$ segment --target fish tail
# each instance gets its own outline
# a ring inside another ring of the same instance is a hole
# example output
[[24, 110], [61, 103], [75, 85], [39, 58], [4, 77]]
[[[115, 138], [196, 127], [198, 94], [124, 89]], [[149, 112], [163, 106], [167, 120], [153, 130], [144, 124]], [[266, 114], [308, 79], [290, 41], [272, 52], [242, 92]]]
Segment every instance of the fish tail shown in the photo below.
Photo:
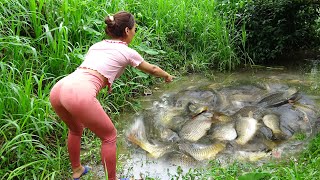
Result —
[[129, 134], [127, 137], [129, 141], [140, 146], [141, 143], [142, 142], [138, 140], [134, 134]]
[[148, 156], [154, 158], [158, 158], [163, 154], [164, 154], [161, 150], [157, 151], [156, 151], [151, 144], [147, 141], [143, 139], [142, 140], [137, 138], [134, 134], [130, 134], [129, 136], [128, 134], [128, 140], [137, 145], [141, 148], [147, 152], [148, 152]]
[[139, 139], [133, 134], [129, 134], [127, 138], [128, 138], [129, 141], [139, 146], [143, 149], [149, 152], [145, 142], [144, 141]]
[[217, 152], [219, 152], [223, 150], [224, 148], [225, 150], [226, 144], [225, 143], [221, 143], [221, 142], [217, 144], [216, 145]]
[[218, 143], [217, 145], [216, 143], [215, 150], [216, 150], [215, 154], [217, 154], [222, 151], [226, 148], [226, 144], [224, 143]]
[[226, 144], [220, 142], [218, 143], [213, 145], [213, 150], [211, 154], [210, 152], [210, 159], [212, 159], [220, 152], [225, 149], [226, 145]]

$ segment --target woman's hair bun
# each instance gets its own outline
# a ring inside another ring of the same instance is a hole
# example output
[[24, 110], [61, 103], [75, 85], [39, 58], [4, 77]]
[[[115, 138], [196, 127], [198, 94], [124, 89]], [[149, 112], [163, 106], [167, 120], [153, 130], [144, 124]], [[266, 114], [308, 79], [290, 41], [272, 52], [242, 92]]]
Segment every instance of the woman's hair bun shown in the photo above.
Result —
[[114, 16], [107, 16], [105, 19], [105, 24], [109, 27], [111, 27], [115, 25], [115, 21]]
[[118, 38], [122, 37], [123, 38], [127, 36], [125, 32], [126, 27], [127, 28], [131, 29], [134, 27], [135, 23], [135, 21], [133, 15], [127, 12], [123, 11], [120, 11], [116, 13], [115, 14], [106, 16], [105, 19], [106, 26], [105, 29], [106, 35], [107, 35], [113, 38]]

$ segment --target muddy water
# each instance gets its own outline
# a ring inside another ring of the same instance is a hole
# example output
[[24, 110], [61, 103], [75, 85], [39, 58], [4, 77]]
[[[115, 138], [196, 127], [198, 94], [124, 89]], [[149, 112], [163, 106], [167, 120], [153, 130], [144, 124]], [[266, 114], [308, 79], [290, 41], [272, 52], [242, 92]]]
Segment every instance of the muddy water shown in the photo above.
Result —
[[[320, 80], [318, 61], [312, 61], [310, 68], [295, 70], [287, 70], [283, 67], [256, 67], [253, 69], [235, 73], [219, 73], [195, 74], [177, 78], [173, 83], [167, 84], [160, 84], [145, 90], [152, 95], [145, 96], [137, 100], [142, 106], [142, 110], [147, 110], [153, 108], [158, 103], [172, 94], [185, 90], [212, 89], [212, 90], [232, 86], [240, 86], [243, 84], [270, 83], [275, 84], [284, 84], [290, 87], [295, 87], [313, 104], [318, 108], [320, 104], [320, 94], [319, 90]], [[158, 179], [170, 179], [173, 177], [178, 177], [182, 169], [182, 174], [187, 172], [192, 167], [188, 166], [178, 166], [167, 162], [163, 159], [155, 159], [148, 156], [146, 152], [137, 146], [127, 141], [125, 133], [133, 122], [142, 114], [142, 111], [124, 114], [122, 117], [129, 123], [126, 123], [120, 133], [122, 136], [119, 138], [121, 142], [119, 146], [119, 159], [122, 165], [119, 170], [123, 177], [132, 177], [135, 179], [145, 179], [146, 177]], [[287, 158], [300, 152], [306, 147], [306, 143], [316, 134], [318, 129], [316, 128], [306, 139], [305, 135], [300, 135], [303, 137], [293, 137], [294, 141], [290, 141], [274, 149], [267, 158], [255, 162], [259, 164], [268, 162], [273, 159]], [[222, 166], [226, 166], [233, 161], [251, 161], [248, 154], [238, 154], [239, 159], [230, 158], [222, 155], [217, 155], [216, 159]], [[103, 178], [102, 167], [96, 172], [99, 177]], [[319, 117], [318, 111], [316, 116]], [[205, 163], [201, 168], [206, 166]], [[314, 121], [318, 121], [317, 117]]]

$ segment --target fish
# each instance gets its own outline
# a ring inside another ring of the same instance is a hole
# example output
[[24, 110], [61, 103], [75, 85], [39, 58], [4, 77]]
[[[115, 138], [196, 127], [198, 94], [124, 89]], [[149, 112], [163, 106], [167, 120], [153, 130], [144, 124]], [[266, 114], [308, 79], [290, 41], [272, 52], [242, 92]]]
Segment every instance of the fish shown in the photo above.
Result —
[[213, 120], [219, 122], [227, 122], [234, 121], [240, 116], [247, 116], [250, 111], [252, 111], [254, 119], [260, 119], [262, 116], [264, 112], [264, 109], [260, 107], [254, 106], [246, 106], [242, 108], [230, 115], [225, 114], [220, 112], [213, 112]]
[[286, 90], [288, 91], [278, 91], [270, 94], [260, 100], [257, 104], [258, 105], [264, 107], [278, 107], [282, 105], [286, 104], [292, 101], [296, 101], [301, 98], [301, 96], [299, 92], [296, 88], [290, 88]]
[[158, 144], [150, 143], [147, 139], [146, 134], [145, 127], [143, 123], [142, 119], [137, 119], [130, 129], [127, 133], [126, 135], [128, 140], [134, 144], [138, 145], [139, 147], [149, 153], [149, 156], [156, 159], [161, 157], [165, 154], [174, 150], [174, 148], [172, 144], [166, 144], [156, 143]]
[[259, 131], [258, 132], [262, 135], [264, 136], [261, 138], [269, 139], [267, 140], [272, 140], [273, 136], [272, 130], [269, 128], [263, 125], [259, 128]]
[[246, 106], [242, 108], [234, 113], [231, 118], [233, 119], [237, 119], [240, 116], [245, 117], [243, 116], [247, 116], [250, 112], [252, 112], [252, 116], [256, 119], [260, 119], [261, 118], [263, 113], [264, 113], [264, 108], [263, 108], [256, 106]]
[[288, 89], [289, 88], [288, 85], [284, 84], [272, 83], [259, 82], [255, 84], [257, 85], [256, 86], [269, 92], [273, 92], [285, 89]]
[[[273, 112], [279, 115], [280, 121], [281, 130], [286, 134], [289, 139], [294, 133], [301, 131], [301, 126], [300, 128], [299, 122], [301, 121], [300, 112], [297, 111], [291, 108], [289, 108], [285, 106], [281, 106], [279, 107], [274, 109]], [[303, 120], [302, 122], [304, 122]]]
[[233, 105], [236, 102], [241, 102], [246, 105], [252, 104], [257, 102], [260, 98], [261, 100], [261, 95], [265, 93], [265, 90], [262, 89], [254, 85], [243, 85], [245, 86], [236, 87], [232, 90], [234, 91], [228, 95], [228, 99], [232, 102]]
[[257, 120], [252, 117], [253, 115], [252, 111], [250, 111], [248, 115], [249, 115], [249, 117], [245, 117], [239, 116], [235, 123], [235, 128], [237, 132], [238, 136], [236, 140], [235, 140], [239, 145], [243, 145], [253, 138], [258, 128], [258, 124]]
[[188, 107], [189, 113], [191, 117], [194, 117], [202, 113], [207, 111], [208, 110], [208, 106], [204, 106], [200, 104], [198, 104], [194, 102], [190, 102], [188, 105]]
[[282, 142], [283, 141], [272, 140], [266, 139], [264, 135], [259, 131], [257, 131], [254, 136], [254, 137], [250, 138], [252, 139], [244, 145], [241, 145], [233, 141], [229, 141], [228, 144], [229, 146], [230, 144], [233, 148], [233, 150], [248, 151], [253, 152], [264, 151], [268, 152], [270, 151]]
[[225, 123], [215, 124], [211, 131], [212, 131], [212, 134], [208, 137], [213, 140], [226, 141], [231, 141], [237, 138], [237, 133], [235, 129], [234, 124], [233, 122], [229, 123]]
[[214, 110], [212, 119], [214, 123], [225, 122], [229, 122], [233, 120], [233, 117], [230, 116], [220, 112], [216, 111], [215, 112]]
[[161, 141], [162, 140], [166, 142], [176, 142], [180, 140], [180, 138], [177, 133], [172, 130], [171, 129], [162, 127], [163, 128], [159, 128], [160, 134]]
[[239, 94], [234, 94], [229, 98], [233, 100], [232, 101], [248, 102], [252, 102], [256, 100], [257, 99], [259, 98], [256, 97], [252, 95], [254, 94], [241, 94], [237, 93]]
[[286, 136], [282, 131], [280, 127], [280, 117], [275, 114], [266, 114], [262, 119], [263, 122], [266, 126], [267, 127], [271, 129], [273, 134], [273, 138], [277, 140], [282, 140], [286, 139]]
[[155, 124], [158, 126], [162, 126], [171, 129], [175, 131], [179, 131], [183, 125], [184, 124], [188, 121], [188, 119], [185, 115], [184, 117], [185, 108], [180, 108], [175, 107], [161, 111], [158, 112], [155, 116]]
[[186, 122], [185, 124], [181, 129], [178, 134], [181, 139], [186, 140], [193, 142], [195, 142], [204, 136], [210, 128], [212, 123], [212, 114], [210, 113], [203, 113]]
[[204, 106], [213, 106], [216, 101], [216, 96], [213, 92], [206, 90], [184, 90], [178, 93], [173, 97], [174, 103], [175, 101], [174, 106], [179, 107], [185, 107], [191, 102]]
[[294, 102], [290, 105], [293, 105], [291, 106], [298, 110], [302, 112], [305, 116], [309, 116], [307, 115], [314, 117], [316, 116], [316, 113], [317, 111], [313, 105], [309, 104], [304, 104], [297, 101]]
[[235, 152], [235, 156], [238, 160], [242, 161], [246, 161], [255, 162], [263, 159], [269, 157], [271, 157], [271, 153], [269, 152], [259, 151], [255, 152], [241, 151], [237, 151]]
[[195, 159], [189, 155], [186, 154], [178, 151], [174, 151], [176, 152], [169, 153], [166, 157], [165, 160], [170, 164], [178, 166], [187, 167], [194, 167], [199, 165], [199, 162]]
[[226, 145], [225, 143], [220, 142], [216, 142], [216, 143], [208, 145], [200, 144], [194, 144], [196, 143], [191, 144], [189, 143], [179, 144], [179, 148], [182, 152], [186, 152], [187, 153], [195, 159], [199, 161], [208, 160], [213, 160], [219, 152], [223, 151], [225, 149]]
[[[307, 104], [303, 104], [297, 101], [298, 102], [293, 102], [292, 105], [296, 110], [300, 111], [303, 115], [303, 121], [304, 119], [305, 124], [302, 124], [301, 125], [300, 127], [303, 129], [309, 130], [308, 135], [308, 136], [312, 134], [313, 129], [311, 123], [310, 116], [313, 120], [316, 116], [316, 112], [317, 112], [315, 108], [311, 105]], [[304, 126], [305, 125], [306, 123], [308, 127], [304, 127]]]
[[216, 105], [218, 109], [219, 107], [219, 111], [222, 111], [226, 109], [231, 106], [231, 102], [229, 100], [227, 96], [227, 94], [224, 94], [226, 93], [220, 91], [214, 90], [214, 91], [217, 96], [217, 100]]
[[214, 108], [220, 111], [230, 111], [230, 109], [239, 108], [241, 108], [248, 105], [256, 103], [261, 97], [261, 93], [262, 94], [266, 91], [254, 85], [245, 85], [243, 86], [234, 86], [223, 88], [218, 91], [219, 90], [214, 90], [215, 93], [217, 97], [217, 103], [218, 107]]

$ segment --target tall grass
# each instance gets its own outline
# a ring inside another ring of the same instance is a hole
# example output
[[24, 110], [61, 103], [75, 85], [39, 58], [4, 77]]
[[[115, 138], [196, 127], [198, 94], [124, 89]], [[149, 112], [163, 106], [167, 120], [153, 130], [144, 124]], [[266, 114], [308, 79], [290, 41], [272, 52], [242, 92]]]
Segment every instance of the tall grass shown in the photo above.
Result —
[[8, 64], [1, 61], [1, 74], [0, 78], [1, 86], [1, 116], [0, 127], [1, 146], [0, 155], [1, 159], [0, 164], [1, 169], [0, 173], [1, 179], [15, 179], [21, 177], [36, 177], [43, 172], [42, 176], [47, 176], [54, 177], [60, 170], [55, 168], [61, 166], [58, 163], [62, 157], [56, 155], [59, 154], [50, 148], [55, 144], [49, 145], [55, 142], [49, 139], [49, 136], [56, 131], [64, 132], [65, 128], [48, 115], [52, 114], [48, 100], [49, 87], [51, 83], [47, 83], [47, 87], [43, 87], [43, 82], [51, 79], [46, 79], [45, 75], [36, 75], [30, 68], [20, 72], [14, 64]]

